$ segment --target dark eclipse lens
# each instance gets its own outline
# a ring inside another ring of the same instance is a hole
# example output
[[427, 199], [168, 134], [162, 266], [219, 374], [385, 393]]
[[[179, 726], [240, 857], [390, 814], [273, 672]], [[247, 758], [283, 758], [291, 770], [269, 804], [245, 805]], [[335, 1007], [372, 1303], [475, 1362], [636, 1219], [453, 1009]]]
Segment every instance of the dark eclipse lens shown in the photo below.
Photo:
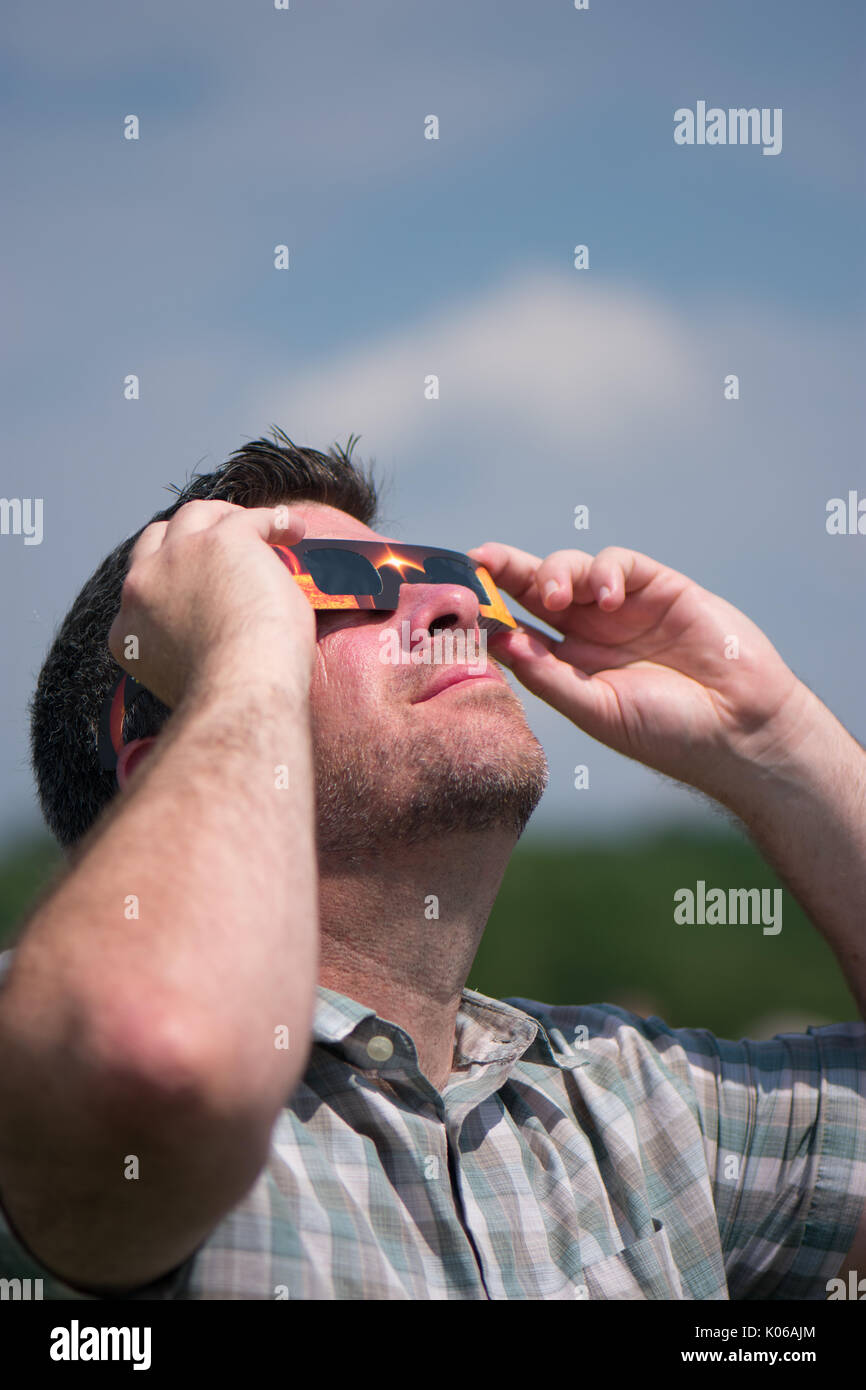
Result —
[[425, 576], [430, 583], [455, 583], [471, 589], [482, 604], [490, 604], [491, 601], [472, 567], [468, 564], [452, 558], [440, 556], [430, 556], [424, 563]]
[[382, 592], [383, 586], [377, 570], [367, 558], [351, 551], [323, 547], [304, 552], [304, 561], [320, 592], [330, 595], [376, 595]]

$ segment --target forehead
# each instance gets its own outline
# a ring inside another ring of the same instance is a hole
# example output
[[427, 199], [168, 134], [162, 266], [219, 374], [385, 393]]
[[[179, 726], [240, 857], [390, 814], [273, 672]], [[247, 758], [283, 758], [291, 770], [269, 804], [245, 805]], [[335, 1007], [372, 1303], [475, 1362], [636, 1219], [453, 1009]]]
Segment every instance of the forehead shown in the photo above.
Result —
[[287, 503], [292, 514], [301, 516], [306, 526], [305, 539], [314, 539], [320, 537], [337, 538], [349, 540], [385, 540], [390, 542], [399, 543], [398, 538], [383, 535], [346, 513], [328, 505], [306, 501]]

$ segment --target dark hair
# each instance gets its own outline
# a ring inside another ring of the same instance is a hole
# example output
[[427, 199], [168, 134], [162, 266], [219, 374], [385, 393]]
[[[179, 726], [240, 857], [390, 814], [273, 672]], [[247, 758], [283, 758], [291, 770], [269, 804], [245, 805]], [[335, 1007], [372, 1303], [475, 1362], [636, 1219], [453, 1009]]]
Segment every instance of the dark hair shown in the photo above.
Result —
[[[118, 790], [115, 773], [100, 768], [96, 744], [99, 715], [104, 698], [123, 671], [107, 648], [108, 633], [120, 606], [121, 592], [134, 545], [146, 525], [108, 554], [81, 590], [59, 628], [42, 667], [28, 708], [31, 726], [31, 757], [42, 813], [51, 832], [68, 852], [80, 842]], [[296, 446], [282, 430], [272, 426], [273, 440], [260, 438], [237, 449], [223, 465], [210, 474], [194, 474], [182, 489], [170, 485], [178, 500], [145, 523], [168, 520], [181, 506], [194, 499], [219, 499], [250, 508], [305, 500], [333, 506], [370, 526], [376, 518], [379, 499], [371, 464], [364, 468], [350, 457], [358, 439], [351, 435], [344, 449], [334, 445], [327, 454]], [[123, 741], [156, 735], [171, 711], [150, 692], [143, 692], [124, 718]]]

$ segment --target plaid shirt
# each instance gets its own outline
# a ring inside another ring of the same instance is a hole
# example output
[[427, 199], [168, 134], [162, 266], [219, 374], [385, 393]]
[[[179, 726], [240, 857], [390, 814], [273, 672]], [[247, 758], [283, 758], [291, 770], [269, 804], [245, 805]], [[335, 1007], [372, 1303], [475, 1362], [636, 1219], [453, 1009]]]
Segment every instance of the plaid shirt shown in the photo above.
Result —
[[[454, 1071], [441, 1094], [421, 1074], [410, 1034], [347, 996], [319, 987], [309, 1067], [274, 1125], [268, 1161], [251, 1190], [179, 1268], [126, 1296], [133, 1299], [664, 1299], [821, 1299], [851, 1246], [866, 1197], [866, 1024], [822, 1026], [760, 1042], [720, 1040], [703, 1029], [675, 1029], [614, 1006], [551, 1006], [524, 999], [498, 1001], [465, 989], [456, 1027]], [[0, 1278], [43, 1278], [43, 1298], [87, 1300], [31, 1256], [0, 1211]]]

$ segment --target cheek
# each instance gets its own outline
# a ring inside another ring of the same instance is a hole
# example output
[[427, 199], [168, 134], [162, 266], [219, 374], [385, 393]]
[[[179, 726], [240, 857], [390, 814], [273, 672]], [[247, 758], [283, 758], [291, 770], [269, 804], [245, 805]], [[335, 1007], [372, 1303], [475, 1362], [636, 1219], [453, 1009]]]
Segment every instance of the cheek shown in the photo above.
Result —
[[311, 685], [311, 699], [314, 703], [317, 719], [323, 720], [330, 717], [343, 720], [350, 714], [354, 719], [366, 709], [375, 712], [383, 698], [384, 674], [388, 669], [378, 658], [380, 643], [370, 634], [347, 630], [327, 635], [318, 642], [317, 658]]

